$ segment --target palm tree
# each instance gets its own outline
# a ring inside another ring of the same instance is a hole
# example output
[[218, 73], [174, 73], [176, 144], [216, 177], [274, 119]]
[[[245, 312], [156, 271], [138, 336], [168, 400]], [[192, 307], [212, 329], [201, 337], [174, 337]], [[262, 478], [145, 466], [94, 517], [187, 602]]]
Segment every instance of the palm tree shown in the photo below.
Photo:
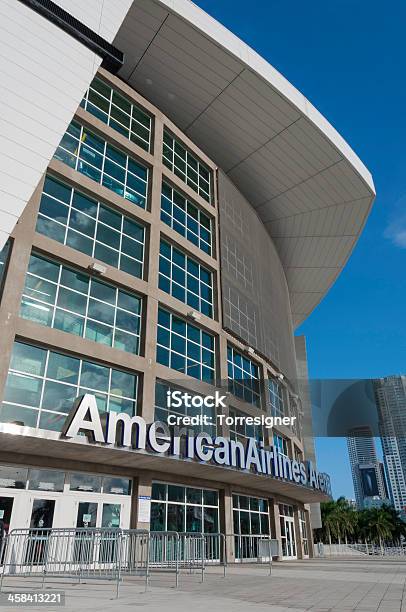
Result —
[[356, 531], [358, 523], [358, 516], [357, 512], [353, 508], [348, 505], [348, 508], [343, 509], [341, 518], [342, 528], [345, 538], [345, 542], [347, 546], [348, 543], [348, 536], [353, 536]]
[[394, 508], [389, 506], [384, 506], [377, 508], [358, 510], [353, 509], [345, 499], [341, 497], [335, 501], [331, 501], [321, 504], [322, 529], [319, 535], [331, 545], [334, 540], [340, 543], [343, 536], [347, 545], [349, 536], [354, 541], [363, 541], [367, 547], [369, 542], [378, 542], [383, 553], [383, 541], [400, 542], [402, 537], [406, 535], [406, 524], [402, 521]]
[[322, 520], [323, 530], [327, 536], [330, 546], [332, 543], [332, 536], [335, 537], [336, 533], [336, 512], [335, 514], [336, 506], [336, 502], [332, 500], [321, 504], [321, 514]]
[[389, 517], [384, 508], [380, 508], [378, 509], [372, 509], [369, 520], [369, 524], [370, 530], [372, 537], [375, 541], [378, 540], [381, 549], [381, 553], [383, 556], [383, 540], [391, 539], [393, 526]]

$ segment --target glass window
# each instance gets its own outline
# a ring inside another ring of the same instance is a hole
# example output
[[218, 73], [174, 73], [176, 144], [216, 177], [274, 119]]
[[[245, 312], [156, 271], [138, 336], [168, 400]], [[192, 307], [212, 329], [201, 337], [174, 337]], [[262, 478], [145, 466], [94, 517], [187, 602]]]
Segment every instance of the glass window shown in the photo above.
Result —
[[228, 372], [229, 391], [242, 400], [260, 407], [261, 406], [259, 376], [259, 369], [257, 364], [240, 353], [229, 344], [227, 352]]
[[163, 163], [182, 180], [197, 193], [208, 202], [212, 203], [212, 172], [198, 157], [193, 154], [178, 140], [166, 129], [164, 131], [163, 156]]
[[186, 255], [166, 241], [161, 240], [160, 247], [159, 270], [159, 288], [209, 317], [213, 317], [213, 286], [212, 273], [190, 257]]
[[4, 246], [0, 251], [0, 301], [1, 299], [2, 293], [7, 265], [11, 249], [11, 242], [9, 239]]
[[280, 454], [287, 456], [289, 456], [288, 447], [288, 442], [286, 438], [284, 436], [274, 433], [273, 436], [273, 443], [276, 448], [278, 448]]
[[28, 469], [11, 466], [0, 466], [0, 487], [8, 488], [25, 489], [27, 481], [28, 475]]
[[152, 121], [151, 116], [138, 105], [128, 99], [103, 80], [96, 77], [91, 84], [82, 101], [81, 106], [86, 110], [148, 152], [151, 150], [151, 143]]
[[23, 318], [77, 335], [129, 352], [139, 354], [141, 326], [141, 299], [136, 296], [87, 275], [78, 272], [34, 254], [30, 258], [21, 305], [20, 313]]
[[118, 495], [131, 495], [131, 480], [127, 478], [117, 477], [110, 476], [112, 477], [103, 477], [103, 493], [113, 494]]
[[157, 343], [157, 361], [173, 369], [198, 379], [213, 382], [215, 378], [215, 337], [205, 332], [198, 327], [160, 308], [158, 314]]
[[70, 490], [73, 491], [101, 492], [101, 477], [92, 474], [76, 473], [72, 473], [69, 478], [70, 482]]
[[242, 536], [247, 535], [270, 535], [268, 500], [261, 498], [251, 497], [243, 495], [233, 495], [233, 511], [234, 533], [238, 535], [235, 538], [235, 554], [237, 559], [254, 558], [258, 556], [258, 540], [250, 540]]
[[274, 378], [268, 378], [268, 386], [269, 396], [268, 394], [269, 402], [269, 408], [272, 416], [276, 416], [281, 417], [285, 416], [284, 401], [283, 388]]
[[212, 219], [193, 203], [189, 201], [177, 191], [164, 181], [162, 185], [161, 202], [161, 220], [173, 229], [207, 254], [212, 255]]
[[41, 233], [73, 248], [137, 277], [143, 277], [145, 238], [145, 228], [129, 218], [82, 194], [75, 189], [60, 182], [48, 175], [45, 180], [37, 221], [36, 230]]
[[118, 149], [112, 146], [80, 124], [73, 121], [55, 152], [54, 157], [100, 184], [113, 191], [120, 196], [145, 209], [148, 187], [148, 169], [137, 162]]
[[68, 413], [72, 407], [75, 399], [85, 393], [94, 394], [100, 412], [125, 412], [131, 416], [136, 414], [138, 375], [129, 373], [51, 351], [20, 342], [15, 342], [5, 389], [4, 397], [0, 412], [0, 422], [17, 422], [23, 425], [56, 431], [61, 431]]
[[32, 490], [53, 491], [62, 492], [64, 488], [64, 484], [65, 476], [64, 472], [60, 472], [52, 470], [30, 469], [28, 476], [28, 488]]
[[192, 532], [218, 533], [219, 519], [219, 504], [218, 491], [160, 483], [153, 483], [152, 490], [151, 519], [151, 530], [163, 531], [168, 530]]

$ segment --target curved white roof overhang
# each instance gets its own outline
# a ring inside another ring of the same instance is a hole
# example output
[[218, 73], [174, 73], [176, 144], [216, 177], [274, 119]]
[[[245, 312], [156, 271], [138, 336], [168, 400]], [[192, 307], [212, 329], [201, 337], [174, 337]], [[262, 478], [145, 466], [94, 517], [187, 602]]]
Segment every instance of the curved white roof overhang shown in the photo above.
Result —
[[313, 105], [276, 70], [248, 46], [189, 0], [134, 0], [114, 41], [115, 45], [125, 53], [125, 63], [118, 75], [158, 107], [227, 174], [256, 210], [274, 241], [284, 268], [289, 288], [294, 326], [300, 324], [322, 299], [344, 266], [363, 228], [375, 195], [374, 185], [370, 173], [350, 147]]

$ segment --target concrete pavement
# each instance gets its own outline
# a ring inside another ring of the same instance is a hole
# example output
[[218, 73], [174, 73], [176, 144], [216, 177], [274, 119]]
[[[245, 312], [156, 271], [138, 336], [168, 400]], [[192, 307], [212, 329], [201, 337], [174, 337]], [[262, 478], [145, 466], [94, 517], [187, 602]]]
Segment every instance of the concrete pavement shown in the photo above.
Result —
[[[274, 563], [272, 577], [265, 566], [248, 565], [228, 567], [227, 578], [222, 577], [221, 567], [207, 568], [205, 580], [202, 584], [200, 574], [181, 573], [179, 588], [174, 589], [174, 576], [170, 574], [153, 574], [147, 593], [141, 578], [126, 578], [120, 589], [120, 599], [115, 599], [115, 584], [90, 580], [81, 585], [68, 580], [48, 579], [45, 585], [48, 590], [61, 589], [67, 594], [65, 608], [43, 607], [48, 612], [60, 610], [98, 612], [103, 611], [122, 612], [132, 609], [153, 612], [181, 612], [189, 610], [193, 612], [260, 612], [265, 611], [274, 612], [311, 610], [321, 612], [333, 610], [343, 612], [356, 611], [371, 612], [406, 612], [406, 561], [383, 559], [344, 559], [340, 558]], [[31, 578], [21, 579], [7, 578], [3, 590], [10, 592], [19, 589], [28, 590], [40, 587], [40, 582]], [[39, 609], [30, 606], [23, 609], [35, 611]], [[17, 609], [10, 606], [9, 610]]]

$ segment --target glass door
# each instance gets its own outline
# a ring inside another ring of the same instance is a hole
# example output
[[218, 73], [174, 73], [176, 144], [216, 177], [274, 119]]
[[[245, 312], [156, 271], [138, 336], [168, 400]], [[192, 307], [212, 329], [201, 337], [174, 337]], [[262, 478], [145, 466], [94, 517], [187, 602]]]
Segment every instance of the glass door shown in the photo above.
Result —
[[25, 563], [33, 565], [42, 565], [46, 559], [46, 553], [49, 535], [47, 529], [52, 528], [55, 508], [55, 500], [49, 499], [34, 499], [31, 511], [30, 526], [31, 532], [27, 539], [25, 555]]
[[94, 502], [80, 501], [77, 508], [76, 525], [78, 529], [76, 533], [73, 554], [74, 562], [82, 566], [86, 566], [93, 563], [95, 551], [95, 545], [94, 534], [90, 530], [96, 527], [97, 519], [98, 503]]
[[101, 527], [107, 529], [120, 528], [121, 504], [107, 503], [103, 503], [102, 510]]
[[0, 535], [1, 541], [6, 534], [7, 536], [10, 526], [11, 518], [13, 507], [14, 501], [14, 497], [0, 497]]
[[30, 528], [42, 529], [43, 528], [45, 529], [53, 527], [53, 521], [55, 506], [55, 500], [49, 499], [34, 499], [32, 508], [30, 524]]
[[9, 532], [12, 513], [14, 501], [14, 497], [0, 497], [0, 563], [3, 563], [4, 556], [4, 552], [3, 545], [5, 542], [5, 537]]
[[76, 528], [86, 528], [88, 529], [96, 527], [97, 521], [97, 514], [98, 506], [97, 502], [79, 502], [78, 507], [76, 523]]
[[99, 563], [112, 563], [115, 559], [118, 549], [114, 530], [120, 528], [121, 504], [109, 503], [102, 503], [101, 528], [108, 530], [102, 533], [99, 552]]
[[296, 559], [296, 546], [295, 535], [294, 522], [292, 519], [284, 517], [285, 529], [285, 546], [283, 546], [283, 557], [287, 559]]

